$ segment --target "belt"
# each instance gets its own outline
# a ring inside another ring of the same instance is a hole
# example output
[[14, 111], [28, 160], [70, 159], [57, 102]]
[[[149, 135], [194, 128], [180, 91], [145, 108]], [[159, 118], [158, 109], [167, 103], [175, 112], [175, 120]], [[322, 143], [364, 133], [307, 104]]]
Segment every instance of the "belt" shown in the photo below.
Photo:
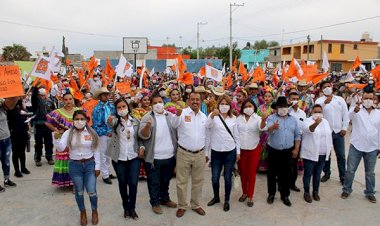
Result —
[[194, 150], [196, 151], [190, 150], [185, 148], [180, 145], [178, 145], [181, 149], [187, 152], [189, 152], [195, 154], [203, 151], [204, 149], [205, 148], [198, 149], [200, 150]]
[[84, 159], [77, 160], [73, 160], [71, 161], [83, 163], [93, 160], [94, 160], [94, 157], [90, 157], [92, 158]]

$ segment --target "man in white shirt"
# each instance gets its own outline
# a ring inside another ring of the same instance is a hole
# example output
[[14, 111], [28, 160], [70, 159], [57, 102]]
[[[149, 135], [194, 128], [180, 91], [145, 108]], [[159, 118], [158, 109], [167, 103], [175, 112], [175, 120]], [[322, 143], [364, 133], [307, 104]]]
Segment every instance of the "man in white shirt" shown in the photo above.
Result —
[[176, 162], [177, 195], [178, 197], [178, 209], [176, 215], [178, 217], [182, 217], [186, 211], [187, 205], [186, 199], [189, 176], [191, 177], [191, 208], [200, 215], [205, 215], [205, 211], [201, 208], [199, 200], [201, 196], [204, 177], [204, 167], [208, 159], [205, 155], [205, 151], [204, 150], [206, 142], [206, 126], [207, 116], [200, 111], [201, 101], [200, 93], [194, 92], [190, 94], [188, 102], [190, 106], [182, 110], [183, 109], [177, 109], [177, 115], [173, 119], [173, 127], [177, 128], [178, 136], [178, 148]]
[[[302, 124], [306, 118], [306, 113], [302, 110], [299, 107], [299, 103], [300, 97], [298, 93], [294, 92], [293, 92], [289, 94], [289, 97], [288, 102], [289, 102], [291, 106], [289, 109], [289, 114], [297, 119], [298, 126], [300, 129], [302, 135], [301, 127], [302, 129]], [[290, 182], [290, 189], [297, 192], [300, 192], [300, 189], [296, 186], [296, 182], [298, 174], [298, 167], [299, 155], [297, 158], [293, 158], [292, 161], [292, 168]]]
[[375, 95], [368, 90], [363, 93], [362, 99], [363, 103], [362, 102], [363, 107], [360, 106], [360, 102], [357, 103], [355, 107], [350, 107], [349, 117], [352, 122], [352, 132], [347, 163], [347, 170], [345, 176], [341, 197], [346, 200], [352, 191], [352, 185], [356, 171], [362, 157], [364, 161], [364, 163], [366, 186], [364, 193], [368, 200], [373, 203], [376, 203], [375, 192], [375, 173], [374, 173], [378, 152], [380, 149], [380, 144], [379, 140], [380, 136], [380, 111], [373, 108], [373, 102]]
[[[343, 184], [346, 166], [345, 151], [345, 143], [344, 138], [349, 124], [348, 111], [347, 105], [343, 98], [339, 96], [333, 95], [333, 91], [330, 82], [324, 80], [320, 85], [320, 90], [323, 92], [324, 96], [322, 96], [316, 100], [316, 104], [320, 104], [323, 108], [323, 112], [324, 118], [328, 121], [333, 132], [332, 136], [334, 149], [336, 154], [339, 173], [339, 177], [342, 184]], [[321, 182], [325, 182], [330, 179], [331, 171], [331, 159], [326, 162], [323, 171], [324, 171], [324, 175], [321, 180]]]
[[145, 149], [145, 169], [147, 173], [147, 181], [150, 198], [150, 202], [153, 212], [157, 214], [163, 214], [160, 204], [161, 204], [171, 208], [176, 208], [177, 204], [171, 201], [169, 194], [169, 187], [170, 179], [172, 178], [175, 166], [175, 152], [177, 145], [176, 131], [171, 124], [171, 118], [176, 116], [169, 113], [164, 110], [164, 103], [162, 97], [158, 95], [153, 95], [151, 98], [151, 102], [153, 110], [145, 115], [141, 120], [140, 124], [139, 135], [143, 141]]

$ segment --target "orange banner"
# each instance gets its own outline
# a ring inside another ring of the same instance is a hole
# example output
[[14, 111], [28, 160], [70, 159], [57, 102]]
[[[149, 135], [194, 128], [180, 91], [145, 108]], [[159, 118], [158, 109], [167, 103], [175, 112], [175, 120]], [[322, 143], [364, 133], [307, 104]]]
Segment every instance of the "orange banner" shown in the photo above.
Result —
[[23, 87], [21, 82], [20, 69], [18, 66], [0, 66], [0, 98], [14, 97], [19, 96], [23, 96], [24, 92]]
[[130, 85], [130, 83], [128, 82], [116, 82], [116, 89], [121, 93], [119, 94], [123, 94], [130, 93], [131, 92]]
[[352, 88], [363, 89], [368, 85], [366, 84], [347, 84], [347, 88], [351, 89]]

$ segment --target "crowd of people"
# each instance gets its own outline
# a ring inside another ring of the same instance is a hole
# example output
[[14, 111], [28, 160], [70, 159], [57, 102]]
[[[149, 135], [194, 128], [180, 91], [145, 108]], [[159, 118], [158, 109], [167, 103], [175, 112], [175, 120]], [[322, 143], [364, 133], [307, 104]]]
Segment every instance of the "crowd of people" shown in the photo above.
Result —
[[[355, 79], [340, 73], [332, 73], [318, 84], [308, 83], [303, 80], [293, 82], [280, 80], [276, 85], [269, 75], [266, 81], [243, 81], [241, 75], [231, 73], [234, 78], [230, 85], [204, 77], [194, 76], [192, 84], [177, 81], [175, 73], [158, 73], [151, 75], [142, 88], [139, 84], [139, 75], [134, 74], [130, 77], [115, 77], [116, 82], [128, 83], [131, 91], [121, 94], [114, 82], [106, 81], [101, 67], [97, 68], [92, 76], [87, 78], [85, 86], [80, 86], [77, 69], [69, 66], [66, 74], [58, 76], [49, 88], [41, 81], [33, 83], [24, 97], [4, 98], [0, 108], [0, 153], [5, 187], [16, 187], [10, 178], [10, 161], [11, 151], [15, 177], [21, 177], [31, 173], [26, 167], [25, 151], [30, 149], [30, 125], [35, 139], [34, 158], [36, 167], [41, 167], [43, 152], [48, 164], [54, 166], [52, 173], [52, 184], [59, 187], [72, 187], [80, 213], [80, 225], [87, 225], [87, 215], [84, 203], [84, 187], [91, 202], [92, 224], [96, 225], [99, 221], [96, 182], [99, 174], [105, 184], [113, 184], [112, 179], [117, 179], [125, 218], [138, 219], [136, 200], [139, 178], [146, 178], [152, 211], [157, 214], [163, 214], [162, 207], [177, 208], [176, 216], [180, 218], [185, 214], [188, 207], [187, 192], [189, 181], [191, 191], [190, 208], [200, 215], [205, 215], [201, 198], [206, 164], [210, 166], [213, 197], [206, 205], [213, 206], [221, 202], [220, 187], [220, 178], [223, 173], [224, 185], [223, 211], [230, 211], [230, 198], [235, 175], [239, 174], [241, 179], [241, 195], [238, 201], [254, 207], [256, 173], [267, 173], [267, 204], [273, 204], [277, 190], [285, 206], [292, 206], [289, 196], [291, 191], [298, 192], [302, 190], [295, 185], [298, 175], [302, 174], [303, 196], [307, 203], [322, 200], [319, 195], [320, 183], [328, 181], [331, 176], [331, 150], [335, 151], [342, 189], [341, 198], [346, 199], [352, 192], [352, 182], [362, 157], [364, 161], [366, 187], [364, 193], [369, 202], [375, 203], [375, 166], [380, 146], [380, 106], [379, 101], [380, 93], [374, 90], [374, 79], [368, 74], [356, 74]], [[169, 194], [169, 184], [175, 176], [177, 202], [173, 201], [173, 195]], [[351, 122], [352, 131], [347, 159], [346, 155], [345, 138]], [[365, 88], [350, 88], [349, 84], [366, 84]], [[73, 82], [81, 87], [79, 96], [73, 88]], [[6, 190], [0, 185], [0, 192]], [[112, 174], [111, 166], [116, 174]]]

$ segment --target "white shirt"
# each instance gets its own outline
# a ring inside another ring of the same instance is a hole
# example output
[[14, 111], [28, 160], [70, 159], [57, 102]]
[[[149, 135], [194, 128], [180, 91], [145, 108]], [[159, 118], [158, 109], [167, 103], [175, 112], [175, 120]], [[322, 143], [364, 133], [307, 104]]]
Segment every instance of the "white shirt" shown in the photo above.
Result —
[[[72, 128], [74, 132], [71, 143], [70, 155], [70, 159], [75, 160], [89, 159], [94, 157], [95, 161], [95, 170], [100, 170], [100, 156], [99, 147], [93, 150], [91, 146], [92, 144], [92, 137], [86, 128], [78, 134], [76, 129]], [[53, 135], [53, 143], [55, 146], [57, 151], [60, 152], [64, 151], [67, 146], [70, 129], [63, 133], [60, 139], [55, 139]], [[79, 136], [79, 140], [77, 139]]]
[[354, 113], [354, 108], [352, 108], [349, 113], [349, 117], [352, 121], [352, 131], [350, 143], [358, 150], [364, 152], [371, 152], [375, 150], [380, 150], [380, 110], [373, 109], [370, 113], [362, 107], [358, 113]]
[[212, 120], [211, 115], [208, 118], [206, 125], [206, 128], [210, 129], [210, 146], [212, 150], [220, 152], [226, 152], [231, 151], [236, 148], [237, 154], [240, 154], [240, 140], [238, 128], [237, 120], [235, 116], [225, 118], [224, 120], [226, 124], [233, 135], [233, 139], [223, 124], [219, 116], [215, 116]]
[[154, 159], [168, 159], [174, 156], [174, 148], [170, 134], [168, 123], [167, 124], [165, 113], [163, 114], [158, 114], [154, 112], [155, 117], [156, 121], [156, 134], [154, 144]]
[[[306, 159], [317, 162], [319, 161], [319, 155], [323, 155], [321, 153], [325, 152], [326, 158], [328, 161], [331, 150], [333, 147], [332, 137], [331, 135], [332, 131], [329, 124], [327, 120], [323, 118], [320, 124], [316, 127], [314, 132], [310, 132], [310, 126], [316, 122], [310, 117], [305, 120], [305, 121], [302, 125], [302, 131], [303, 133], [302, 137], [300, 157]], [[325, 146], [320, 146], [323, 144]]]
[[[127, 121], [122, 118], [120, 118], [120, 122], [125, 127], [121, 129], [121, 134], [119, 135], [120, 139], [119, 138], [120, 146], [119, 160], [123, 161], [127, 161], [135, 158], [138, 157], [138, 156], [134, 149], [134, 144], [135, 142], [134, 137], [134, 133], [135, 133], [133, 125], [130, 119], [127, 120]], [[129, 140], [128, 137], [128, 133], [129, 135]]]
[[172, 119], [172, 124], [174, 128], [177, 128], [178, 138], [178, 144], [184, 148], [189, 150], [196, 151], [201, 149], [205, 147], [206, 141], [206, 125], [207, 117], [204, 113], [199, 110], [196, 115], [193, 110], [189, 107], [183, 109], [181, 116], [174, 116]]
[[254, 113], [249, 117], [248, 121], [246, 120], [245, 115], [242, 115], [238, 116], [237, 121], [240, 140], [240, 148], [244, 150], [252, 150], [256, 148], [259, 143], [260, 139], [260, 131], [262, 131], [260, 128], [261, 121], [261, 117]]
[[348, 131], [347, 130], [349, 124], [348, 111], [347, 105], [343, 98], [342, 97], [333, 95], [333, 97], [330, 103], [325, 105], [324, 101], [326, 100], [326, 96], [321, 97], [316, 100], [316, 104], [320, 104], [322, 106], [323, 110], [323, 116], [329, 123], [331, 128], [335, 133], [339, 133], [342, 130]]
[[300, 128], [301, 132], [302, 135], [302, 125], [306, 118], [306, 113], [302, 110], [298, 108], [297, 107], [297, 111], [293, 111], [295, 110], [291, 107], [289, 109], [289, 114], [297, 119], [298, 127]]

